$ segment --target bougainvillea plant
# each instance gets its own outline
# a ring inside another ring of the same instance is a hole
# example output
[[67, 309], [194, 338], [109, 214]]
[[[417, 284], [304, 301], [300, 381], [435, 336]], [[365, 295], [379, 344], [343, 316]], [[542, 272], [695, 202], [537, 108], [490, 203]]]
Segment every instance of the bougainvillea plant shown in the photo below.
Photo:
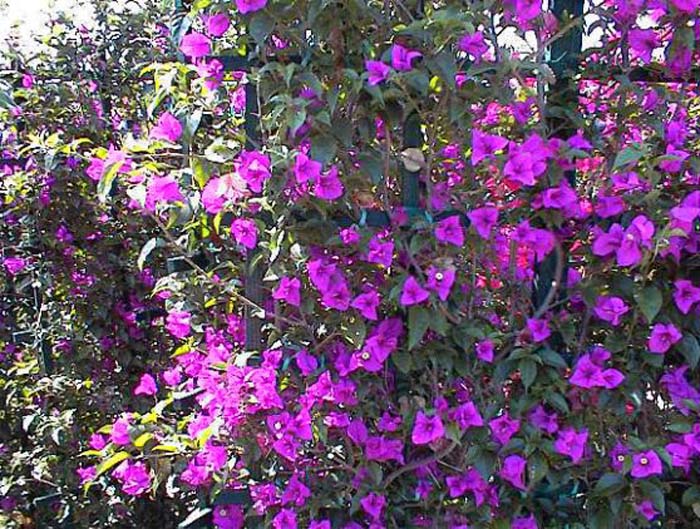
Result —
[[[696, 0], [605, 0], [586, 3], [583, 15], [526, 0], [456, 2], [199, 0], [171, 19], [167, 34], [180, 56], [160, 57], [139, 70], [139, 127], [125, 128], [104, 144], [75, 146], [78, 177], [102, 215], [127, 219], [143, 239], [131, 273], [149, 269], [152, 303], [164, 310], [151, 326], [168, 334], [155, 342], [170, 349], [167, 366], [157, 354], [122, 391], [131, 397], [90, 436], [78, 470], [86, 495], [99, 490], [139, 502], [166, 496], [187, 506], [180, 526], [303, 528], [554, 528], [700, 527], [700, 427], [698, 222], [700, 218], [699, 79], [700, 2]], [[591, 35], [581, 56], [555, 56], [560, 43], [580, 31]], [[3, 262], [9, 278], [22, 274], [24, 256], [11, 254]], [[408, 175], [419, 175], [419, 204], [406, 201]], [[378, 209], [388, 216], [385, 224], [368, 220]], [[417, 140], [406, 138], [409, 123], [418, 123]]]

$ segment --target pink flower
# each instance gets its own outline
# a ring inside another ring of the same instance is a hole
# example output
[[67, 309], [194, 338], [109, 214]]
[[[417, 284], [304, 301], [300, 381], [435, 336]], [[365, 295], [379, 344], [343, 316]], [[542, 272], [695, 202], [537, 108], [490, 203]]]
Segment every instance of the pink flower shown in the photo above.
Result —
[[131, 442], [128, 430], [129, 430], [130, 425], [127, 419], [121, 418], [115, 421], [112, 426], [110, 434], [110, 438], [111, 442], [118, 446], [128, 445]]
[[160, 139], [175, 143], [178, 141], [182, 134], [183, 129], [181, 124], [175, 116], [169, 112], [164, 112], [159, 118], [157, 125], [151, 130], [150, 137], [154, 139]]
[[503, 174], [511, 180], [518, 182], [526, 186], [534, 186], [537, 182], [536, 178], [546, 170], [546, 165], [543, 161], [536, 158], [528, 151], [520, 150], [511, 155], [504, 167]]
[[694, 304], [700, 300], [700, 288], [693, 285], [691, 281], [687, 280], [677, 280], [674, 284], [675, 289], [673, 297], [677, 307], [684, 314], [688, 314]]
[[618, 326], [621, 322], [621, 317], [629, 311], [629, 306], [627, 306], [621, 298], [613, 296], [602, 295], [604, 296], [598, 296], [594, 310], [595, 315], [602, 320], [609, 322], [614, 326]]
[[298, 307], [301, 303], [301, 297], [300, 293], [301, 287], [301, 282], [299, 278], [282, 277], [277, 287], [272, 294], [273, 299], [279, 300], [283, 300], [289, 304]]
[[338, 175], [338, 170], [336, 166], [334, 166], [327, 172], [321, 174], [317, 180], [313, 190], [314, 196], [323, 200], [332, 201], [341, 197], [344, 191], [344, 187]]
[[139, 396], [137, 395], [154, 396], [157, 392], [157, 387], [156, 382], [153, 376], [147, 373], [142, 375], [140, 379], [138, 384], [134, 390], [134, 395]]
[[266, 6], [268, 0], [236, 0], [236, 5], [238, 10], [241, 14], [245, 14], [261, 10]]
[[486, 239], [490, 238], [492, 229], [497, 225], [498, 219], [498, 208], [488, 206], [475, 209], [468, 213], [467, 215], [473, 226], [481, 238]]
[[554, 451], [563, 455], [569, 456], [576, 465], [583, 457], [588, 437], [588, 432], [585, 428], [579, 431], [569, 427], [560, 431], [557, 438], [554, 443]]
[[126, 459], [112, 472], [112, 476], [121, 482], [123, 491], [128, 495], [137, 496], [142, 494], [147, 491], [151, 483], [150, 475], [145, 464], [140, 462], [134, 463]]
[[97, 476], [97, 470], [95, 466], [89, 466], [82, 468], [80, 467], [76, 469], [76, 472], [80, 478], [81, 484], [84, 484], [94, 480]]
[[681, 340], [683, 335], [676, 326], [670, 323], [668, 324], [658, 323], [653, 326], [648, 342], [649, 352], [662, 354], [667, 352], [673, 345]]
[[444, 219], [437, 223], [435, 230], [435, 235], [438, 241], [445, 243], [449, 243], [459, 247], [462, 247], [464, 243], [464, 231], [461, 225], [460, 217], [456, 215]]
[[512, 484], [513, 486], [522, 490], [526, 490], [526, 487], [524, 483], [524, 476], [527, 462], [521, 455], [509, 455], [504, 459], [502, 468], [499, 474], [502, 478]]
[[478, 409], [474, 403], [469, 401], [460, 405], [449, 413], [449, 418], [457, 423], [457, 424], [461, 429], [465, 430], [471, 427], [480, 427], [484, 424], [483, 419]]
[[173, 177], [169, 176], [160, 177], [155, 176], [150, 179], [147, 189], [146, 199], [144, 205], [147, 210], [153, 211], [158, 203], [164, 203], [180, 202], [185, 199], [180, 191], [178, 182]]
[[408, 276], [404, 284], [400, 299], [400, 303], [405, 306], [419, 304], [425, 301], [429, 298], [429, 292], [423, 288], [413, 276]]
[[250, 219], [238, 218], [233, 221], [231, 227], [231, 233], [238, 244], [240, 244], [249, 249], [253, 249], [256, 247], [258, 234], [257, 227], [254, 221]]
[[305, 153], [301, 152], [296, 155], [295, 164], [293, 170], [297, 183], [301, 184], [309, 181], [315, 183], [320, 179], [323, 165], [319, 162], [310, 158]]
[[375, 86], [385, 81], [388, 77], [391, 70], [389, 66], [380, 61], [368, 60], [365, 63], [365, 67], [369, 75], [368, 78], [368, 82], [370, 86]]
[[412, 433], [412, 442], [417, 445], [428, 444], [444, 437], [444, 426], [439, 416], [428, 417], [422, 410], [417, 413]]
[[206, 18], [206, 22], [207, 32], [211, 35], [215, 37], [220, 37], [225, 34], [228, 29], [230, 25], [230, 21], [227, 15], [223, 13], [217, 13], [217, 14], [210, 16]]
[[201, 33], [193, 32], [184, 36], [181, 42], [180, 49], [183, 53], [185, 55], [194, 59], [205, 57], [211, 53], [211, 40]]
[[420, 52], [414, 50], [410, 50], [398, 44], [394, 44], [392, 47], [391, 54], [392, 67], [398, 71], [409, 71], [413, 68], [412, 63], [413, 60], [423, 56]]
[[528, 22], [534, 19], [542, 13], [542, 4], [541, 0], [515, 0], [515, 12], [520, 20], [524, 22]]
[[251, 190], [256, 193], [261, 193], [264, 182], [271, 177], [271, 163], [268, 156], [258, 151], [244, 151], [239, 158], [240, 163], [238, 171], [242, 179], [245, 180]]
[[183, 311], [174, 311], [169, 313], [166, 319], [166, 328], [170, 334], [179, 339], [182, 339], [190, 335], [190, 322], [191, 316], [189, 312]]
[[662, 462], [654, 450], [649, 450], [632, 455], [632, 461], [631, 476], [635, 478], [640, 479], [655, 475], [659, 475], [663, 473]]

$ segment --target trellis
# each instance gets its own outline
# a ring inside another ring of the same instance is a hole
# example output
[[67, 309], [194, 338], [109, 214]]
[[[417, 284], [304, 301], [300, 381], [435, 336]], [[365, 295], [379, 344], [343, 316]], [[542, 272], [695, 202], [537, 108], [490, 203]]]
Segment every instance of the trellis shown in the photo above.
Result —
[[[583, 23], [574, 23], [569, 31], [550, 45], [547, 64], [556, 78], [547, 95], [547, 102], [562, 107], [576, 108], [578, 99], [577, 72], [579, 67], [583, 41]], [[563, 288], [557, 283], [562, 282], [568, 261], [567, 248], [553, 251], [541, 262], [536, 264], [536, 272], [532, 287], [533, 310], [538, 311], [552, 301], [552, 295], [557, 292], [563, 296]], [[420, 180], [420, 169], [412, 171], [404, 165], [401, 169], [401, 204], [410, 216], [424, 216], [427, 212], [420, 208], [421, 189]], [[674, 77], [665, 72], [646, 67], [636, 67], [625, 72], [614, 68], [588, 79], [613, 80], [616, 75], [626, 73], [630, 82], [675, 83], [689, 80]], [[249, 79], [246, 87], [245, 127], [246, 137], [246, 150], [253, 150], [260, 140], [259, 115], [256, 86]], [[249, 256], [245, 279], [245, 296], [260, 307], [265, 303], [261, 268], [254, 266], [255, 258], [255, 254]], [[549, 0], [549, 10], [560, 22], [583, 18], [585, 0]], [[411, 112], [403, 123], [403, 149], [421, 149], [423, 144], [420, 118], [416, 112]], [[263, 343], [262, 322], [248, 306], [245, 314], [246, 338], [246, 350], [259, 350]], [[561, 137], [570, 137], [576, 133], [576, 124], [569, 118], [546, 113], [545, 117], [549, 130], [558, 130]], [[249, 71], [257, 65], [240, 56], [213, 56], [222, 63], [225, 71]], [[366, 226], [381, 228], [390, 226], [389, 212], [379, 209], [363, 210], [363, 222]], [[216, 502], [244, 504], [250, 501], [248, 494], [243, 491], [225, 493]], [[206, 527], [206, 512], [199, 516], [191, 516], [181, 524], [180, 528]], [[577, 491], [541, 490], [536, 495], [552, 498], [556, 496], [573, 496]], [[429, 220], [437, 220], [457, 214], [465, 227], [469, 222], [463, 212], [446, 211]], [[357, 223], [356, 219], [342, 216], [332, 219], [340, 226], [348, 226]], [[576, 170], [567, 170], [564, 176], [573, 187], [576, 183]], [[412, 14], [417, 18], [421, 18], [423, 13], [423, 2], [418, 0]], [[700, 81], [700, 69], [693, 69], [689, 76], [692, 81]], [[176, 0], [177, 9], [183, 10], [182, 0]], [[555, 335], [549, 340], [552, 345], [560, 339]]]

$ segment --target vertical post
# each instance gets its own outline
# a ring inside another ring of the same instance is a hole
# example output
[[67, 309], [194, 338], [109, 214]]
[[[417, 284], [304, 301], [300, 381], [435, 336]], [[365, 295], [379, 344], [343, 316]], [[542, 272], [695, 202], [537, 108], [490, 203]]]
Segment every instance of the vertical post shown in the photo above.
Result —
[[[576, 25], [560, 38], [553, 43], [549, 51], [550, 60], [549, 65], [557, 78], [548, 95], [548, 105], [561, 106], [576, 105], [578, 97], [577, 84], [575, 76], [579, 61], [582, 45], [583, 30], [581, 25]], [[536, 310], [542, 307], [550, 291], [554, 287], [555, 273], [558, 267], [558, 252], [551, 252], [541, 263], [537, 263], [532, 295], [532, 301]], [[550, 9], [562, 26], [572, 18], [583, 16], [584, 0], [550, 0]], [[567, 137], [574, 135], [576, 131], [575, 124], [568, 119], [559, 117], [546, 116], [548, 129], [556, 132], [558, 136]], [[576, 179], [575, 171], [571, 170], [565, 172], [565, 177], [573, 187]], [[566, 270], [567, 254], [564, 248], [562, 268]], [[563, 295], [563, 290], [559, 284], [560, 291]], [[560, 280], [565, 281], [565, 274]]]
[[[245, 113], [245, 125], [246, 139], [245, 150], [250, 151], [255, 150], [261, 141], [258, 99], [256, 86], [248, 80], [245, 89], [246, 100]], [[262, 256], [259, 249], [255, 249], [249, 252], [246, 262], [246, 271], [244, 291], [246, 298], [252, 301], [259, 306], [263, 306], [265, 301], [262, 288], [263, 272], [259, 262]], [[258, 350], [263, 346], [262, 319], [255, 314], [256, 310], [249, 306], [245, 306], [246, 350]]]
[[[402, 165], [401, 168], [402, 192], [402, 206], [411, 217], [419, 207], [420, 187], [419, 179], [420, 171], [410, 171]], [[420, 117], [418, 113], [414, 111], [409, 114], [404, 123], [403, 138], [403, 148], [422, 148], [422, 135]]]

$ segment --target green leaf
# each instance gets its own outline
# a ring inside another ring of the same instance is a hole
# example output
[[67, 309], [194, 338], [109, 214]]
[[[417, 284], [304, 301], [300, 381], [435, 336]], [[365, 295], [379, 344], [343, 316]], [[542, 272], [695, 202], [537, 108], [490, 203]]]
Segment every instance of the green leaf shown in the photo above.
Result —
[[610, 496], [621, 490], [625, 485], [625, 480], [620, 474], [614, 473], [606, 473], [598, 480], [593, 490], [593, 494], [599, 496]]
[[429, 311], [423, 307], [413, 306], [409, 308], [408, 326], [409, 326], [408, 346], [409, 350], [414, 348], [420, 341], [423, 337], [429, 326], [431, 319], [431, 315]]
[[676, 345], [688, 363], [691, 369], [695, 369], [695, 368], [700, 360], [700, 345], [695, 337], [691, 334], [685, 334], [682, 340]]
[[530, 387], [536, 378], [537, 374], [537, 364], [532, 359], [527, 358], [521, 359], [518, 365], [518, 368], [520, 372], [522, 382], [526, 390]]
[[542, 359], [544, 363], [553, 367], [565, 369], [569, 366], [568, 365], [561, 355], [552, 350], [548, 348], [544, 348], [537, 353]]
[[651, 286], [645, 288], [636, 295], [635, 298], [643, 315], [644, 315], [649, 323], [653, 322], [653, 320], [659, 312], [663, 303], [663, 297], [661, 291], [655, 287]]
[[251, 18], [248, 24], [248, 32], [258, 44], [262, 45], [273, 31], [275, 24], [275, 20], [264, 11], [257, 11]]
[[413, 366], [413, 361], [410, 353], [402, 349], [396, 351], [392, 353], [391, 358], [393, 362], [400, 371], [405, 374], [409, 373]]
[[330, 163], [335, 156], [337, 149], [337, 142], [331, 135], [318, 135], [311, 138], [311, 157], [316, 160], [326, 164]]
[[112, 468], [130, 457], [129, 453], [125, 451], [119, 451], [114, 454], [109, 458], [98, 465], [96, 471], [96, 476], [100, 476]]
[[615, 159], [613, 166], [613, 170], [628, 166], [635, 164], [644, 156], [645, 152], [638, 147], [628, 147], [619, 152]]
[[363, 345], [366, 335], [366, 326], [364, 322], [361, 318], [355, 318], [345, 325], [343, 330], [345, 338], [358, 350]]
[[691, 486], [683, 493], [682, 500], [682, 505], [686, 507], [700, 502], [700, 487], [696, 486]]
[[110, 166], [98, 183], [97, 190], [98, 197], [101, 202], [105, 202], [112, 189], [115, 180], [123, 162], [119, 161]]

